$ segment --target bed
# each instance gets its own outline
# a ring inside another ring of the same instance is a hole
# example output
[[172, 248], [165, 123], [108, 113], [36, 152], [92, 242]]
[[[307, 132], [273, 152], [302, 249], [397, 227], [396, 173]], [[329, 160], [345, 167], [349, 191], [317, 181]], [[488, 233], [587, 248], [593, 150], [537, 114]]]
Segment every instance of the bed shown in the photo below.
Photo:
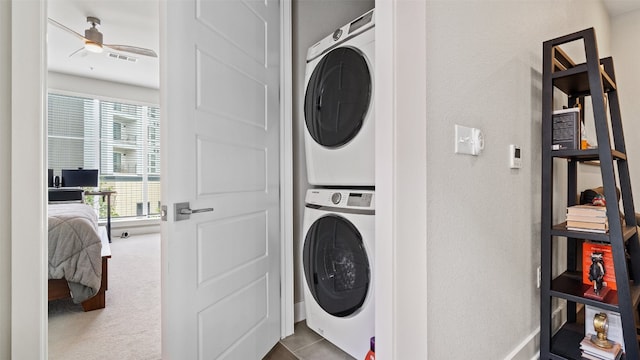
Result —
[[99, 227], [97, 216], [93, 208], [86, 204], [65, 202], [56, 204], [49, 204], [48, 233], [49, 248], [48, 259], [48, 297], [49, 301], [70, 297], [74, 303], [82, 304], [84, 310], [89, 311], [105, 307], [105, 292], [107, 288], [108, 260], [110, 256], [110, 252], [107, 234], [104, 227]]

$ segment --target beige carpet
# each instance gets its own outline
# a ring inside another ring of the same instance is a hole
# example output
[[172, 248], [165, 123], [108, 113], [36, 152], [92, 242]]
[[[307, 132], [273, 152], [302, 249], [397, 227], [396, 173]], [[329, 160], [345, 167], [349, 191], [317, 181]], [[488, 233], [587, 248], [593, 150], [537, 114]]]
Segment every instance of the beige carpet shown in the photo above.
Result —
[[80, 306], [66, 300], [61, 300], [49, 303], [49, 359], [71, 360], [80, 359], [116, 359], [155, 360], [161, 358], [160, 295], [160, 234], [134, 236], [124, 239], [113, 237], [111, 245], [112, 257], [109, 262], [109, 288], [106, 294], [106, 308], [85, 313]]

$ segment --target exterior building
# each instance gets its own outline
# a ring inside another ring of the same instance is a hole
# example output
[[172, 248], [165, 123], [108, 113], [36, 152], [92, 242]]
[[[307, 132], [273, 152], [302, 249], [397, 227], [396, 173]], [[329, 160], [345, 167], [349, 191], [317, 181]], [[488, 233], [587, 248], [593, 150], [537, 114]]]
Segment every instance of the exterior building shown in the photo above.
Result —
[[[78, 168], [99, 169], [99, 188], [117, 192], [112, 197], [111, 216], [116, 217], [130, 217], [155, 215], [159, 214], [160, 200], [160, 116], [159, 108], [146, 105], [130, 104], [57, 94], [49, 94], [48, 153], [49, 168], [54, 170], [54, 174], [60, 174], [61, 169], [73, 169]], [[102, 219], [106, 217], [106, 205], [101, 197], [86, 199], [90, 203], [94, 203]]]

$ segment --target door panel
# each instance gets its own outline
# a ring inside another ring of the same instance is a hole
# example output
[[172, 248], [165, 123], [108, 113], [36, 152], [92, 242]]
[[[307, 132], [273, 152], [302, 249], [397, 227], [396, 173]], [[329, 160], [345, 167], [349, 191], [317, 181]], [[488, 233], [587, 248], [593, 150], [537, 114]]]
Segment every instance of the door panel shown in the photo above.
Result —
[[[214, 32], [227, 39], [227, 42], [247, 53], [248, 56], [261, 64], [267, 65], [266, 59], [267, 37], [263, 36], [268, 30], [268, 21], [265, 14], [267, 9], [262, 5], [266, 3], [257, 1], [251, 2], [247, 2], [237, 1], [233, 2], [213, 1], [198, 1], [197, 19]], [[271, 7], [278, 4], [275, 2], [269, 2], [266, 7]], [[278, 23], [273, 29], [277, 31]], [[236, 21], [240, 18], [242, 22]]]
[[[259, 213], [240, 216], [204, 224], [198, 227], [198, 264], [199, 284], [209, 281], [214, 281], [219, 277], [227, 275], [231, 271], [241, 268], [251, 262], [263, 260], [267, 257], [268, 240], [267, 233], [267, 213], [263, 211]], [[206, 254], [212, 254], [214, 258], [202, 258]]]
[[[236, 347], [242, 345], [243, 337], [250, 336], [254, 332], [259, 332], [259, 327], [268, 320], [268, 280], [266, 275], [255, 281], [237, 290], [215, 304], [201, 311], [198, 316], [200, 350], [201, 358], [208, 359], [215, 359], [236, 351]], [[236, 314], [234, 321], [220, 322], [220, 319], [227, 318], [230, 313]], [[238, 314], [237, 308], [245, 309]]]
[[266, 148], [257, 148], [244, 144], [226, 144], [219, 141], [209, 141], [198, 137], [197, 166], [199, 171], [198, 178], [198, 195], [203, 196], [234, 192], [255, 191], [266, 191], [267, 174], [268, 174]]
[[279, 98], [280, 64], [279, 5], [278, 1], [200, 0], [170, 0], [162, 4], [166, 45], [161, 47], [161, 67], [162, 108], [165, 121], [162, 136], [164, 143], [162, 197], [165, 205], [189, 201], [192, 209], [214, 208], [213, 212], [193, 214], [186, 220], [176, 221], [171, 211], [167, 222], [163, 223], [163, 359], [261, 359], [280, 338], [280, 292], [279, 125], [280, 119]]
[[[268, 88], [264, 81], [255, 78], [233, 65], [211, 55], [201, 49], [197, 49], [196, 59], [199, 79], [215, 79], [215, 81], [198, 81], [197, 89], [198, 108], [213, 114], [264, 128], [266, 127], [266, 119], [264, 115], [266, 111], [266, 95]], [[263, 71], [264, 68], [257, 68], [256, 71]], [[202, 99], [208, 99], [203, 104]]]

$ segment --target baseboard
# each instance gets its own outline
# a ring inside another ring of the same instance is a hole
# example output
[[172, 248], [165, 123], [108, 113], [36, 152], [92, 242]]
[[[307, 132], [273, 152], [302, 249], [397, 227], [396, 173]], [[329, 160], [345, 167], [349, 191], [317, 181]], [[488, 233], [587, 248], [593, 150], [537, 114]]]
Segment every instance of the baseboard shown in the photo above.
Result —
[[534, 331], [525, 338], [510, 354], [505, 357], [505, 360], [533, 360], [539, 358], [539, 353], [540, 343], [539, 339], [540, 333], [540, 327], [537, 327]]
[[155, 233], [160, 233], [160, 219], [133, 219], [124, 219], [112, 220], [111, 227], [111, 232], [112, 238], [125, 237], [136, 235]]
[[306, 313], [304, 300], [300, 302], [294, 304], [294, 322], [296, 323], [300, 321], [302, 321], [306, 319]]
[[[536, 360], [540, 358], [540, 327], [537, 327], [519, 344], [515, 348], [510, 354], [505, 357], [505, 360]], [[553, 334], [566, 322], [566, 306], [562, 305], [553, 311], [552, 318]]]

